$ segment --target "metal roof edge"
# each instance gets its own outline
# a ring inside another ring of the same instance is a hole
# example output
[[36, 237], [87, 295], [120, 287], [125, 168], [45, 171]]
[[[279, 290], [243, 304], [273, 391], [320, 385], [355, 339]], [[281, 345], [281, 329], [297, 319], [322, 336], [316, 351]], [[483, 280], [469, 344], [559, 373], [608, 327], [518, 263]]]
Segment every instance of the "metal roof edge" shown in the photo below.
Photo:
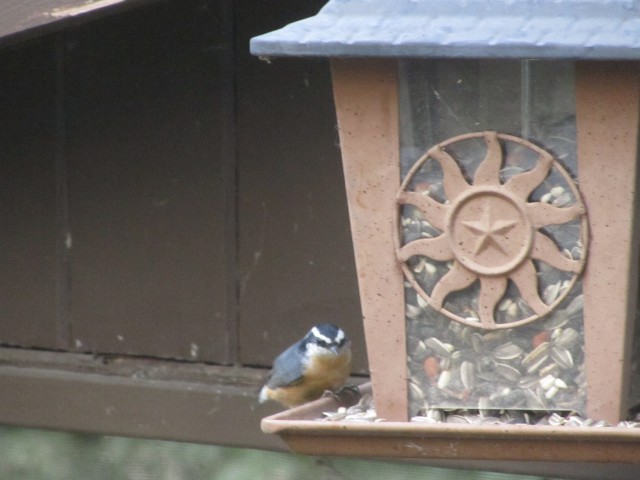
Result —
[[331, 0], [317, 15], [288, 25], [278, 30], [255, 37], [250, 42], [251, 54], [263, 56], [398, 57], [521, 58], [624, 59], [640, 59], [640, 0], [356, 0]]

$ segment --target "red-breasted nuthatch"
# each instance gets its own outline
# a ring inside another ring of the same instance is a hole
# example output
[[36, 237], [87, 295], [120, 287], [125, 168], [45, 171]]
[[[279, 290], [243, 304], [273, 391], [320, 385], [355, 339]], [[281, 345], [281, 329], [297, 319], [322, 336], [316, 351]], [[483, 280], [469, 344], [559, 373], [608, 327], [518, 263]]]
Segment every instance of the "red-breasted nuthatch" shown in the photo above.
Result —
[[315, 326], [300, 340], [281, 353], [275, 360], [266, 385], [261, 389], [259, 400], [261, 404], [270, 399], [278, 402], [286, 407], [293, 407], [320, 398], [326, 390], [333, 391], [342, 386], [345, 382], [350, 373], [351, 361], [350, 341], [346, 338], [344, 331], [332, 324], [320, 324]]

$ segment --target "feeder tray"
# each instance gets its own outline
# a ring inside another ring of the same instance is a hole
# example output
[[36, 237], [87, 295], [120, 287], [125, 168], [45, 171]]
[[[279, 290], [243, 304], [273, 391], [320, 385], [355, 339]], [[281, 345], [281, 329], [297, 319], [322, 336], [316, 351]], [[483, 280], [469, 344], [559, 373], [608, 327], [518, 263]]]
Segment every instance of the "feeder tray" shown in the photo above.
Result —
[[[337, 410], [338, 404], [332, 397], [322, 399], [264, 418], [261, 423], [263, 432], [278, 435], [292, 451], [301, 454], [388, 458], [556, 462], [637, 463], [640, 446], [640, 428], [610, 427], [581, 427], [536, 425], [486, 424], [481, 425], [440, 423], [428, 424], [413, 422], [376, 422], [343, 420], [335, 421], [320, 420], [324, 412]], [[359, 387], [363, 394], [372, 392], [370, 383]]]

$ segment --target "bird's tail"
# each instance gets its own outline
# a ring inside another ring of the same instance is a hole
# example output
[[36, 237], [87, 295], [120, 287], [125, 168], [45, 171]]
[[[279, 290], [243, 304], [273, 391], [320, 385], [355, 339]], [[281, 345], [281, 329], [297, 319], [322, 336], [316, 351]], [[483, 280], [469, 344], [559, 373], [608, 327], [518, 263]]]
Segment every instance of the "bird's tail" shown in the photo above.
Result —
[[259, 396], [259, 403], [262, 404], [268, 401], [269, 400], [268, 391], [267, 387], [265, 385], [261, 390]]

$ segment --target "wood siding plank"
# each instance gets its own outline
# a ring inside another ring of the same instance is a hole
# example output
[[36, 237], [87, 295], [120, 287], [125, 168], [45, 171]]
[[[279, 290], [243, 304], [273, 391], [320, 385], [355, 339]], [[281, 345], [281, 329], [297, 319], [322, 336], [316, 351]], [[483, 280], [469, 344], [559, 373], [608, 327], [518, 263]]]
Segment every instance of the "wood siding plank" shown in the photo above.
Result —
[[52, 348], [56, 346], [56, 189], [55, 166], [56, 133], [55, 118], [55, 49], [50, 42], [38, 42], [10, 50], [0, 51], [0, 265], [0, 343], [28, 347]]
[[238, 170], [240, 333], [241, 363], [253, 365], [268, 365], [279, 352], [303, 335], [315, 323], [329, 321], [343, 326], [354, 342], [354, 371], [366, 372], [366, 358], [353, 255], [328, 62], [321, 60], [297, 59], [276, 59], [270, 64], [248, 54], [248, 38], [317, 12], [324, 1], [299, 2], [294, 9], [287, 2], [269, 1], [236, 1], [238, 126]]
[[228, 259], [236, 257], [228, 233], [229, 175], [233, 159], [225, 157], [233, 140], [228, 137], [229, 103], [225, 98], [233, 95], [226, 80], [229, 50], [227, 2], [191, 1], [157, 4], [68, 31], [67, 80], [70, 219], [73, 245], [71, 254], [72, 296], [71, 302], [72, 338], [77, 351], [91, 351], [226, 363], [229, 357], [226, 321], [230, 312], [229, 284], [233, 282]]

